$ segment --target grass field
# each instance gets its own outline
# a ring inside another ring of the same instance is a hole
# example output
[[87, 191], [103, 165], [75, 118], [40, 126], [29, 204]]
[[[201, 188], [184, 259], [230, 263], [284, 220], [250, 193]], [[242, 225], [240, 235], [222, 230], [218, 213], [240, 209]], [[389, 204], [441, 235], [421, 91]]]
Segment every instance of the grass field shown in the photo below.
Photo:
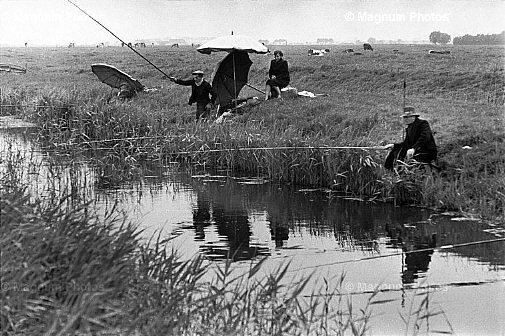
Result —
[[[374, 51], [356, 55], [341, 52], [349, 46], [334, 45], [324, 57], [307, 57], [307, 49], [316, 46], [287, 46], [283, 48], [290, 67], [293, 88], [327, 95], [315, 98], [287, 95], [281, 100], [269, 101], [248, 109], [223, 124], [194, 122], [194, 107], [186, 105], [191, 90], [163, 79], [163, 74], [126, 47], [90, 48], [6, 48], [1, 51], [0, 58], [3, 63], [26, 65], [27, 74], [2, 73], [1, 100], [2, 114], [18, 114], [39, 124], [41, 133], [49, 144], [80, 144], [86, 147], [113, 147], [120, 157], [151, 161], [173, 159], [187, 160], [238, 173], [260, 174], [282, 182], [324, 187], [369, 199], [394, 199], [398, 202], [415, 203], [442, 209], [470, 211], [492, 218], [504, 216], [504, 101], [505, 87], [503, 47], [448, 46], [450, 55], [428, 55], [429, 45], [377, 45]], [[387, 153], [379, 150], [272, 150], [205, 152], [206, 149], [294, 147], [374, 146], [402, 141], [401, 113], [404, 100], [403, 82], [406, 81], [405, 102], [419, 109], [423, 118], [429, 120], [439, 148], [439, 164], [445, 169], [439, 177], [428, 176], [409, 170], [401, 177], [387, 173], [380, 167]], [[136, 49], [167, 74], [182, 78], [190, 76], [192, 70], [201, 69], [209, 75], [224, 53], [200, 54], [191, 46], [178, 48], [152, 47]], [[108, 63], [128, 73], [153, 90], [125, 103], [117, 102], [114, 91], [99, 81], [91, 71], [92, 63]], [[251, 55], [252, 62], [249, 83], [262, 89], [271, 57], [267, 55]], [[246, 86], [242, 92], [245, 97], [262, 94]], [[133, 160], [123, 160], [114, 166], [128, 168]]]
[[[163, 80], [162, 75], [127, 48], [5, 48], [0, 51], [0, 62], [27, 66], [27, 74], [0, 73], [0, 114], [14, 114], [37, 123], [43, 145], [68, 151], [104, 147], [113, 153], [97, 162], [102, 185], [112, 185], [130, 177], [142, 161], [156, 163], [177, 159], [237, 173], [259, 174], [281, 182], [326, 187], [360, 197], [412, 203], [444, 209], [469, 211], [491, 219], [503, 219], [505, 195], [504, 96], [504, 47], [450, 47], [451, 55], [427, 55], [428, 46], [398, 46], [377, 46], [375, 52], [352, 56], [339, 52], [348, 46], [331, 46], [332, 52], [323, 57], [308, 57], [305, 50], [313, 46], [288, 46], [283, 49], [291, 67], [292, 87], [328, 95], [312, 99], [287, 95], [281, 100], [268, 101], [247, 110], [222, 124], [194, 122], [194, 108], [186, 105], [190, 90]], [[339, 295], [340, 279], [332, 290], [326, 283], [327, 296], [298, 297], [308, 280], [302, 279], [288, 288], [282, 285], [285, 267], [259, 281], [253, 280], [261, 262], [239, 278], [230, 278], [230, 264], [219, 266], [211, 283], [201, 283], [202, 274], [208, 271], [201, 256], [186, 262], [170, 251], [170, 242], [161, 239], [146, 246], [139, 241], [137, 229], [112, 215], [99, 221], [85, 205], [75, 201], [69, 209], [68, 194], [48, 203], [33, 200], [23, 187], [16, 153], [12, 153], [0, 189], [2, 269], [0, 325], [7, 335], [127, 334], [157, 335], [162, 334], [199, 335], [366, 334], [370, 313], [367, 307], [380, 303], [373, 294], [365, 311], [357, 311]], [[381, 166], [386, 155], [384, 151], [331, 150], [320, 147], [349, 146], [373, 146], [401, 140], [402, 133], [403, 80], [407, 80], [406, 101], [420, 109], [422, 117], [430, 121], [440, 152], [441, 174], [425, 174], [407, 166], [399, 173], [387, 173]], [[183, 77], [197, 67], [209, 73], [224, 54], [206, 56], [188, 48], [147, 48], [138, 50], [168, 74]], [[115, 93], [91, 74], [91, 64], [101, 62], [116, 66], [140, 80], [146, 87], [158, 89], [123, 103], [114, 99]], [[442, 313], [431, 310], [428, 295], [406, 321], [406, 330], [423, 331], [423, 322]], [[262, 88], [270, 58], [252, 54], [251, 84]], [[206, 149], [315, 146], [317, 149], [259, 150], [210, 152]], [[244, 95], [256, 95], [249, 88]]]

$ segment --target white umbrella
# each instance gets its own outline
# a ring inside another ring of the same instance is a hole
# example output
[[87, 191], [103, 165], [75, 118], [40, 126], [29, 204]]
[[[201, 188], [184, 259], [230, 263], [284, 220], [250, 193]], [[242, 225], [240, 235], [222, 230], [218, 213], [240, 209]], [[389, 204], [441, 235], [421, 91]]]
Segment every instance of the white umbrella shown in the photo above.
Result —
[[235, 50], [242, 50], [251, 53], [265, 54], [269, 51], [267, 47], [261, 43], [254, 39], [248, 36], [242, 35], [227, 35], [229, 36], [224, 36], [211, 40], [197, 48], [200, 53], [209, 54], [212, 52], [217, 52], [222, 51], [231, 52]]
[[[224, 51], [233, 54], [233, 71], [234, 77], [233, 79], [235, 83], [234, 98], [237, 98], [238, 94], [236, 84], [235, 54], [234, 51], [244, 51], [248, 53], [266, 54], [270, 51], [266, 46], [251, 37], [244, 35], [232, 35], [222, 36], [207, 42], [197, 48], [197, 51], [204, 54], [210, 54], [213, 52], [220, 52]], [[244, 84], [260, 92], [264, 93], [263, 91], [247, 83]]]

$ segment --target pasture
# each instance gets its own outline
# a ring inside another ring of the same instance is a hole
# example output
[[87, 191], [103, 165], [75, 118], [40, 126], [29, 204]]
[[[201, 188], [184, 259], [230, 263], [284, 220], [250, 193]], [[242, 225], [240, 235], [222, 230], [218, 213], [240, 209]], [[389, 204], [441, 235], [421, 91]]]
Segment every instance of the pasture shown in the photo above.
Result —
[[[326, 94], [312, 99], [288, 94], [281, 100], [267, 101], [245, 110], [221, 124], [194, 121], [194, 106], [188, 106], [189, 88], [174, 85], [132, 51], [123, 47], [87, 48], [3, 48], [0, 52], [0, 63], [27, 66], [26, 74], [0, 72], [0, 114], [15, 115], [36, 123], [43, 148], [72, 153], [103, 149], [110, 154], [97, 160], [97, 187], [111, 187], [142, 174], [142, 163], [161, 165], [171, 161], [184, 161], [202, 169], [222, 169], [231, 174], [257, 175], [283, 183], [328, 188], [333, 192], [369, 200], [392, 201], [463, 212], [493, 220], [503, 220], [505, 202], [504, 47], [450, 47], [451, 55], [427, 55], [432, 46], [376, 46], [373, 51], [355, 55], [340, 52], [356, 46], [329, 46], [331, 52], [322, 57], [307, 57], [307, 49], [321, 46], [287, 46], [281, 48], [289, 62], [293, 88]], [[182, 260], [163, 237], [142, 245], [137, 229], [111, 214], [103, 220], [97, 218], [77, 199], [67, 203], [68, 196], [39, 203], [31, 199], [18, 176], [29, 173], [23, 170], [25, 160], [16, 153], [7, 153], [8, 174], [1, 177], [2, 252], [8, 262], [2, 269], [2, 282], [10, 285], [2, 290], [1, 327], [11, 334], [125, 333], [194, 335], [248, 333], [252, 335], [346, 333], [365, 335], [372, 305], [384, 303], [375, 299], [379, 288], [374, 288], [365, 310], [357, 312], [340, 294], [344, 276], [329, 286], [325, 279], [327, 296], [299, 297], [308, 280], [303, 279], [287, 287], [282, 282], [287, 266], [257, 282], [254, 278], [262, 266], [261, 261], [240, 278], [232, 276], [230, 262], [216, 267], [212, 283], [201, 284], [202, 275], [208, 271], [206, 260], [200, 256], [191, 260]], [[331, 150], [324, 147], [381, 145], [402, 140], [403, 81], [406, 81], [405, 102], [420, 109], [422, 118], [429, 120], [439, 147], [441, 174], [425, 174], [407, 166], [400, 174], [387, 172], [381, 167], [387, 152], [380, 150]], [[224, 54], [201, 55], [193, 47], [137, 49], [169, 76], [188, 77], [195, 68], [210, 74]], [[116, 100], [116, 91], [99, 82], [90, 69], [93, 63], [107, 63], [125, 71], [152, 90], [124, 103]], [[405, 323], [406, 334], [441, 313], [431, 309], [428, 293]], [[253, 55], [249, 84], [263, 88], [271, 56]], [[313, 149], [260, 150], [238, 151], [244, 148], [309, 147]], [[262, 96], [248, 87], [241, 94]]]
[[[427, 54], [432, 46], [414, 45], [377, 45], [374, 50], [357, 55], [341, 52], [353, 46], [334, 45], [324, 57], [308, 57], [307, 50], [318, 46], [286, 46], [282, 48], [289, 63], [293, 88], [326, 95], [313, 98], [285, 95], [284, 99], [264, 102], [241, 113], [223, 124], [194, 122], [194, 107], [186, 105], [191, 90], [163, 79], [163, 74], [126, 47], [88, 48], [3, 48], [0, 56], [3, 63], [27, 65], [27, 74], [1, 73], [1, 114], [16, 114], [40, 124], [42, 135], [51, 144], [75, 144], [93, 141], [95, 147], [113, 147], [121, 152], [120, 156], [153, 161], [182, 159], [236, 172], [266, 176], [271, 179], [296, 184], [326, 187], [362, 198], [394, 199], [443, 209], [475, 211], [487, 217], [503, 216], [504, 195], [503, 175], [504, 95], [504, 47], [449, 47], [451, 55]], [[402, 141], [401, 113], [405, 95], [405, 104], [415, 106], [430, 123], [439, 149], [439, 162], [445, 170], [445, 179], [424, 181], [424, 176], [411, 175], [413, 184], [422, 184], [420, 194], [408, 190], [420, 190], [410, 185], [398, 187], [395, 178], [387, 175], [380, 167], [386, 155], [384, 151], [365, 151], [293, 150], [280, 154], [274, 151], [205, 153], [205, 149], [234, 149], [248, 147], [294, 147], [374, 146]], [[136, 49], [169, 76], [185, 78], [195, 69], [204, 70], [208, 81], [215, 66], [225, 53], [199, 54], [194, 47], [186, 46], [180, 48], [152, 47]], [[90, 70], [93, 63], [106, 63], [125, 71], [151, 90], [123, 104], [115, 98], [117, 91], [100, 82]], [[272, 56], [251, 54], [252, 64], [248, 83], [262, 89]], [[244, 97], [263, 95], [245, 86], [240, 94]], [[192, 153], [189, 158], [174, 153]], [[129, 167], [131, 161], [116, 166]], [[126, 145], [122, 138], [130, 139]]]

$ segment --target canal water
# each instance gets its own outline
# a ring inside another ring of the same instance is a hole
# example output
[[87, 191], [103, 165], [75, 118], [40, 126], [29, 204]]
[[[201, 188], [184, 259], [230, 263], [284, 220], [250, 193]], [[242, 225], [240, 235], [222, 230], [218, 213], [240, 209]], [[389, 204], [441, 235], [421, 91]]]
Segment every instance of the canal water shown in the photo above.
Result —
[[[351, 300], [356, 310], [364, 307], [371, 294], [377, 287], [380, 291], [376, 299], [384, 302], [371, 306], [370, 335], [411, 334], [412, 321], [409, 328], [399, 315], [407, 316], [421, 303], [419, 293], [430, 292], [430, 309], [444, 312], [429, 319], [431, 330], [452, 331], [458, 335], [503, 335], [505, 331], [505, 242], [477, 244], [473, 243], [505, 237], [503, 226], [448, 213], [438, 213], [424, 209], [363, 202], [341, 198], [326, 190], [308, 189], [273, 183], [261, 178], [233, 177], [225, 173], [213, 174], [203, 171], [183, 171], [171, 165], [143, 171], [142, 179], [105, 189], [96, 171], [85, 162], [65, 161], [65, 157], [43, 151], [26, 136], [26, 125], [7, 126], [0, 124], [0, 142], [3, 159], [10, 152], [25, 156], [26, 173], [23, 177], [32, 181], [31, 192], [46, 195], [64, 190], [78, 190], [84, 199], [91, 200], [101, 214], [115, 208], [124, 212], [129, 220], [137, 224], [146, 240], [155, 235], [172, 238], [171, 246], [186, 258], [201, 253], [217, 266], [229, 257], [233, 260], [233, 268], [238, 273], [248, 269], [252, 263], [266, 257], [263, 273], [289, 263], [286, 283], [299, 277], [311, 276], [311, 284], [302, 295], [310, 296], [314, 289], [326, 283], [336, 284], [343, 274], [344, 279], [339, 288], [344, 297]], [[55, 161], [65, 163], [59, 168], [54, 167]]]

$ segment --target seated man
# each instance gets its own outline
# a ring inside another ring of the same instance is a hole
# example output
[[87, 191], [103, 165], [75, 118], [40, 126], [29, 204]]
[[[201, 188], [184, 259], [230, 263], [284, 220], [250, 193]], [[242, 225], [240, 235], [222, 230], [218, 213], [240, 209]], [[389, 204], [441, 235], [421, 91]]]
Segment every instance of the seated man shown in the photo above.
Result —
[[132, 98], [136, 95], [136, 93], [135, 89], [131, 87], [128, 83], [125, 82], [120, 84], [119, 92], [118, 93], [118, 97], [120, 100], [124, 100]]
[[426, 163], [430, 163], [437, 159], [437, 149], [433, 135], [431, 131], [429, 123], [425, 120], [419, 119], [419, 114], [415, 112], [414, 107], [409, 106], [404, 108], [404, 113], [402, 116], [404, 125], [407, 125], [405, 138], [402, 143], [390, 144], [383, 147], [386, 149], [392, 149], [386, 159], [385, 166], [388, 169], [392, 170], [395, 162], [397, 160], [413, 159], [419, 162]]

